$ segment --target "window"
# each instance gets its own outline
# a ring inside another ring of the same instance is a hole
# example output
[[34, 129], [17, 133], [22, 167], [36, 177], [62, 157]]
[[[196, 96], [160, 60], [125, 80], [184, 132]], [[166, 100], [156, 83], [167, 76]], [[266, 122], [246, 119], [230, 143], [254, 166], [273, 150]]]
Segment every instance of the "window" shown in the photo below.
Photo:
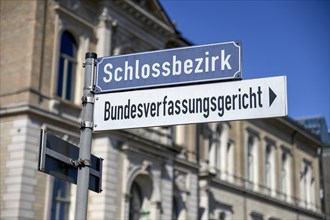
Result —
[[246, 159], [246, 178], [247, 180], [246, 185], [248, 189], [257, 190], [259, 189], [259, 174], [258, 176], [259, 162], [258, 156], [259, 148], [258, 150], [259, 144], [259, 138], [258, 134], [250, 129], [248, 129], [248, 132], [246, 142], [247, 146]]
[[276, 217], [269, 217], [268, 220], [282, 220]]
[[[135, 220], [150, 219], [151, 211], [152, 210], [156, 211], [157, 207], [151, 207], [150, 203], [153, 192], [153, 185], [152, 180], [149, 175], [143, 174], [141, 173], [135, 177], [134, 181], [132, 181], [131, 186], [128, 193], [129, 195], [129, 200], [127, 200], [127, 204], [125, 206], [125, 216], [128, 216], [123, 219]], [[149, 161], [143, 161], [142, 163], [141, 172], [149, 172], [149, 168], [150, 166]]]
[[234, 142], [229, 139], [230, 125], [227, 123], [222, 123], [218, 124], [212, 123], [214, 124], [210, 124], [210, 128], [209, 145], [209, 163], [210, 171], [217, 175], [220, 179], [224, 180], [233, 181], [234, 169]]
[[219, 174], [220, 170], [221, 163], [220, 156], [221, 158], [220, 143], [220, 137], [221, 129], [218, 128], [220, 127], [219, 125], [214, 123], [215, 124], [210, 124], [210, 131], [211, 133], [209, 139], [209, 166], [210, 172], [214, 173], [215, 174]]
[[313, 177], [312, 176], [312, 166], [310, 161], [304, 160], [303, 163], [303, 169], [301, 173], [300, 183], [301, 199], [301, 205], [309, 209], [313, 209], [315, 205], [315, 182]]
[[233, 217], [233, 208], [232, 204], [225, 203], [221, 203], [223, 202], [212, 200], [214, 201], [210, 201], [210, 204], [212, 204], [210, 207], [210, 212], [209, 219], [220, 220], [232, 219]]
[[263, 179], [264, 193], [265, 193], [271, 196], [275, 196], [276, 194], [276, 188], [275, 190], [277, 180], [276, 179], [276, 159], [275, 161], [276, 150], [277, 150], [275, 141], [267, 137], [265, 137], [264, 141], [265, 145], [264, 150], [264, 160], [263, 169], [264, 175]]
[[271, 170], [272, 166], [271, 161], [271, 146], [267, 144], [266, 148], [265, 163], [265, 177], [266, 191], [267, 189], [268, 193], [270, 193], [271, 183], [272, 180], [271, 175]]
[[172, 211], [172, 218], [173, 220], [177, 220], [179, 216], [179, 207], [178, 202], [175, 196], [173, 196], [172, 201], [172, 206], [173, 204]]
[[229, 138], [230, 129], [230, 125], [227, 123], [221, 123], [219, 131], [220, 130], [221, 130], [220, 135], [220, 157], [221, 155], [220, 162], [220, 169], [221, 179], [226, 180], [230, 179], [229, 178], [229, 174], [230, 174], [232, 178], [233, 172], [233, 160], [234, 162], [233, 155], [233, 148], [232, 143]]
[[226, 159], [226, 165], [227, 179], [229, 182], [233, 182], [234, 178], [234, 143], [233, 141], [229, 141], [227, 144]]
[[303, 204], [303, 206], [307, 207], [307, 205], [309, 198], [308, 185], [309, 170], [309, 166], [306, 164], [304, 164], [303, 170], [301, 174], [301, 197]]
[[225, 220], [226, 218], [226, 213], [222, 211], [222, 212], [219, 213], [219, 220]]
[[141, 190], [139, 186], [136, 182], [133, 182], [130, 193], [130, 197], [129, 212], [129, 220], [139, 220], [142, 207], [143, 199]]
[[173, 186], [172, 209], [172, 218], [173, 220], [178, 219], [186, 219], [187, 211], [186, 203], [187, 201], [189, 189], [188, 183], [189, 175], [190, 174], [185, 171], [177, 170], [174, 170]]
[[281, 163], [281, 168], [280, 166], [281, 172], [281, 182], [280, 180], [281, 186], [281, 195], [284, 200], [288, 202], [292, 201], [291, 200], [291, 184], [292, 186], [291, 179], [291, 155], [290, 150], [282, 146]]
[[311, 184], [310, 189], [311, 193], [310, 198], [310, 205], [308, 207], [313, 210], [315, 210], [315, 203], [316, 199], [315, 195], [316, 197], [315, 192], [315, 178], [311, 178]]
[[54, 183], [52, 196], [51, 215], [50, 219], [54, 220], [63, 219], [67, 219], [68, 217], [69, 208], [70, 202], [70, 194], [69, 196], [70, 188], [70, 183], [64, 181], [59, 179], [55, 178]]
[[73, 101], [74, 97], [76, 68], [77, 62], [76, 58], [77, 54], [77, 46], [76, 42], [73, 37], [68, 31], [63, 31], [61, 38], [60, 49], [59, 66], [58, 70], [57, 91], [57, 96], [65, 100]]
[[253, 166], [254, 160], [253, 149], [254, 141], [252, 136], [249, 136], [248, 143], [247, 161], [247, 163], [248, 181], [250, 188], [253, 184], [254, 170], [254, 164]]
[[220, 132], [221, 132], [218, 128], [213, 136], [213, 141], [212, 139], [215, 149], [215, 167], [217, 171], [218, 176], [219, 175], [221, 171], [221, 147]]
[[288, 177], [287, 162], [288, 164], [287, 159], [288, 161], [287, 156], [288, 158], [287, 153], [282, 153], [281, 162], [281, 184], [282, 192], [284, 196], [285, 199], [287, 192], [287, 181]]
[[263, 220], [264, 218], [263, 219], [263, 214], [256, 212], [252, 212], [250, 215], [252, 220]]

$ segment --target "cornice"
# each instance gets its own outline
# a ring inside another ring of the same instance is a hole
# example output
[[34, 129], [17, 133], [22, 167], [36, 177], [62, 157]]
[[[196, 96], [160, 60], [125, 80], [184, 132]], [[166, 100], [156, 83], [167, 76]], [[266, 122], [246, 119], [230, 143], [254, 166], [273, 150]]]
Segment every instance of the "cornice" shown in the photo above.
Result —
[[82, 17], [80, 16], [76, 13], [72, 12], [64, 7], [57, 3], [58, 4], [55, 4], [53, 8], [57, 13], [61, 13], [65, 15], [70, 17], [79, 22], [88, 28], [94, 30], [94, 29], [96, 26], [96, 25], [88, 21]]
[[176, 33], [175, 29], [164, 23], [151, 14], [147, 11], [138, 6], [133, 2], [128, 0], [117, 0], [114, 2], [128, 13], [133, 16], [133, 18], [142, 22], [148, 26], [156, 30], [158, 30], [162, 32], [174, 34]]
[[0, 118], [2, 118], [17, 115], [35, 115], [38, 117], [46, 118], [60, 124], [72, 127], [79, 129], [80, 124], [79, 126], [78, 120], [80, 119], [74, 120], [73, 120], [69, 118], [63, 118], [63, 117], [45, 110], [37, 106], [35, 106], [28, 104], [21, 104], [23, 105], [19, 105], [2, 108], [0, 110]]
[[320, 145], [321, 147], [322, 143], [321, 140], [315, 135], [301, 125], [293, 119], [292, 119], [289, 117], [283, 117], [274, 119], [285, 125], [291, 128], [292, 130], [297, 132], [307, 137], [318, 145]]

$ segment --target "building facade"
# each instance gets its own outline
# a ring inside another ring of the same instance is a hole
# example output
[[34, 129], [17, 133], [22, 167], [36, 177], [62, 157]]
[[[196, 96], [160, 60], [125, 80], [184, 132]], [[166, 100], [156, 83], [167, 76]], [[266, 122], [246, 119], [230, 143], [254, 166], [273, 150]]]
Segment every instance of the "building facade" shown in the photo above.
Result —
[[323, 143], [322, 151], [321, 156], [321, 160], [322, 160], [320, 165], [321, 171], [321, 183], [322, 189], [321, 193], [322, 203], [324, 208], [325, 216], [326, 214], [326, 219], [330, 219], [330, 175], [329, 171], [330, 167], [330, 131], [328, 128], [324, 117], [307, 117], [309, 118], [305, 118], [297, 120], [297, 121], [307, 129], [320, 138]]
[[[104, 159], [102, 184], [103, 193], [89, 192], [88, 219], [322, 219], [320, 191], [319, 149], [322, 143], [288, 118], [275, 119], [255, 120], [123, 130], [93, 134], [93, 154]], [[74, 144], [79, 145], [84, 54], [89, 51], [95, 51], [99, 57], [186, 46], [192, 44], [182, 37], [158, 1], [124, 0], [103, 1], [95, 0], [70, 0], [66, 1], [47, 0], [43, 1], [1, 1], [1, 91], [0, 96], [1, 142], [1, 199], [1, 219], [74, 219], [76, 186], [37, 171], [41, 127]]]
[[206, 212], [201, 219], [309, 219], [317, 218], [322, 219], [320, 198], [319, 167], [319, 153], [321, 144], [319, 140], [306, 132], [290, 119], [286, 118], [269, 119], [202, 125], [200, 144], [205, 147], [200, 148], [200, 204]]

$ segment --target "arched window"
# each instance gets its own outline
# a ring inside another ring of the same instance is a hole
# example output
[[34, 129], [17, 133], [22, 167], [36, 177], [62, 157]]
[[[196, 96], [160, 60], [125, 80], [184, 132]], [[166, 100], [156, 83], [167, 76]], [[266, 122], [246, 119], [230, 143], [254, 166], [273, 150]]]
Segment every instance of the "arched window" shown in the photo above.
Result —
[[58, 71], [57, 88], [57, 93], [56, 91], [57, 96], [61, 98], [69, 101], [73, 101], [74, 97], [74, 93], [76, 76], [75, 77], [77, 60], [76, 61], [77, 51], [77, 44], [73, 36], [67, 31], [63, 31], [61, 38], [60, 48], [59, 65]]
[[130, 195], [129, 214], [129, 220], [139, 220], [143, 201], [143, 199], [141, 190], [139, 186], [136, 182], [133, 182], [132, 187], [131, 185]]

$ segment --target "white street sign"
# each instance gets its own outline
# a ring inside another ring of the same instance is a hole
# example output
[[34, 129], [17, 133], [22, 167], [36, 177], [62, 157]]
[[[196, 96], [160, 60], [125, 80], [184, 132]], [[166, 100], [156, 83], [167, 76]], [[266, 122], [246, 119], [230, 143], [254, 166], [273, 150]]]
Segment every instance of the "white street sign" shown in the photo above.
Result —
[[274, 117], [281, 117], [287, 115], [287, 89], [285, 76], [273, 77], [239, 81], [204, 84], [185, 86], [143, 90], [124, 92], [97, 94], [95, 96], [94, 121], [94, 131], [98, 131], [160, 126], [211, 122]]

